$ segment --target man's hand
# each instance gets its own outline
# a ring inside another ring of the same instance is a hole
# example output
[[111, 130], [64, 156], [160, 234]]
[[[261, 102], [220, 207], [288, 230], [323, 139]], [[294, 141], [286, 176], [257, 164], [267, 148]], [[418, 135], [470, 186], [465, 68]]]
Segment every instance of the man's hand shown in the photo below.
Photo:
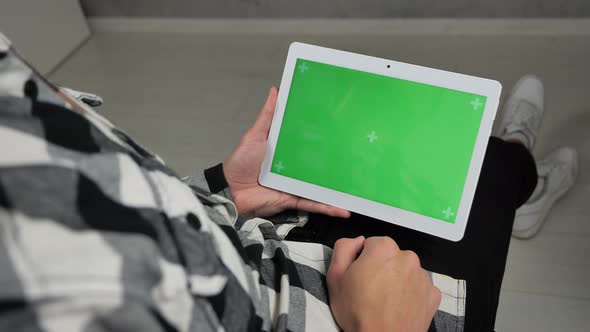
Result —
[[272, 87], [269, 95], [253, 126], [248, 130], [237, 147], [223, 165], [223, 171], [236, 205], [240, 214], [250, 214], [263, 217], [275, 214], [287, 209], [295, 209], [346, 218], [350, 216], [350, 212], [345, 210], [302, 198], [261, 186], [258, 182], [258, 176], [264, 157], [267, 145], [267, 140], [278, 96], [278, 88]]
[[413, 251], [401, 251], [393, 240], [387, 237], [373, 237], [366, 239], [360, 237], [355, 239], [341, 239], [336, 242], [331, 263], [327, 275], [327, 280], [330, 298], [330, 306], [336, 322], [345, 331], [427, 331], [441, 300], [441, 293], [432, 283], [426, 271], [421, 268], [419, 259]]

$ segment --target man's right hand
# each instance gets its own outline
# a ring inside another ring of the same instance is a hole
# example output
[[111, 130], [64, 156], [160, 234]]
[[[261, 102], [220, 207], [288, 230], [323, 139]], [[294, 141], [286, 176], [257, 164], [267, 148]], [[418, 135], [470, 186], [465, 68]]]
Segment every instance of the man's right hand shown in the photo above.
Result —
[[390, 237], [373, 237], [366, 239], [360, 237], [355, 239], [341, 239], [336, 242], [327, 277], [331, 309], [337, 323], [345, 331], [427, 331], [441, 300], [441, 293], [432, 283], [427, 273], [421, 266], [418, 256], [413, 251], [402, 251]]

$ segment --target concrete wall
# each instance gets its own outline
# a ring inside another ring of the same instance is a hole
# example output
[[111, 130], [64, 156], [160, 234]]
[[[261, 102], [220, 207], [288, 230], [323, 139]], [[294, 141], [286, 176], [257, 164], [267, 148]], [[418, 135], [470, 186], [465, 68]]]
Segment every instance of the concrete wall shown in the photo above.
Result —
[[590, 0], [80, 0], [87, 16], [177, 17], [281, 17], [298, 18], [302, 17], [369, 18], [404, 17], [463, 17], [467, 18], [484, 17], [590, 17]]

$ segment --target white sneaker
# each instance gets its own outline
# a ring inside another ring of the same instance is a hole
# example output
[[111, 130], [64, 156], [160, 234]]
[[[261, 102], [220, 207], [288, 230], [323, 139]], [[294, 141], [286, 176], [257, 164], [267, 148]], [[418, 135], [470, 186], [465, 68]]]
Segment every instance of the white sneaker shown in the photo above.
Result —
[[538, 180], [538, 184], [530, 198], [523, 206], [516, 210], [516, 214], [512, 232], [512, 235], [517, 238], [526, 239], [533, 237], [540, 229], [554, 203], [566, 193], [573, 185], [577, 176], [578, 162], [577, 152], [573, 148], [563, 147], [554, 151], [544, 159], [537, 162]]
[[531, 151], [536, 143], [536, 138], [541, 126], [544, 110], [544, 89], [541, 80], [535, 76], [531, 75], [524, 75], [515, 85], [507, 101], [504, 106], [504, 111], [502, 121], [500, 127], [500, 137], [505, 140], [517, 140], [521, 142]]

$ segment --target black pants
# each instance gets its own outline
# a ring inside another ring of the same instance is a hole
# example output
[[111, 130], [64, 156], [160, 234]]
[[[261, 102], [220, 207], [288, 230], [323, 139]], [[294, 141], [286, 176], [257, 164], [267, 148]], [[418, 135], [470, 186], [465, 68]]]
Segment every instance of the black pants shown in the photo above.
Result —
[[534, 159], [528, 150], [520, 144], [508, 143], [492, 136], [489, 142], [464, 238], [458, 242], [453, 242], [363, 216], [355, 214], [348, 221], [319, 215], [312, 215], [309, 222], [302, 228], [293, 230], [288, 236], [289, 240], [321, 243], [333, 247], [335, 241], [341, 237], [372, 236], [390, 236], [397, 242], [401, 249], [416, 251], [425, 269], [467, 281], [467, 297], [465, 322], [466, 331], [493, 331], [500, 292], [516, 209], [530, 197], [537, 183], [537, 174]]

